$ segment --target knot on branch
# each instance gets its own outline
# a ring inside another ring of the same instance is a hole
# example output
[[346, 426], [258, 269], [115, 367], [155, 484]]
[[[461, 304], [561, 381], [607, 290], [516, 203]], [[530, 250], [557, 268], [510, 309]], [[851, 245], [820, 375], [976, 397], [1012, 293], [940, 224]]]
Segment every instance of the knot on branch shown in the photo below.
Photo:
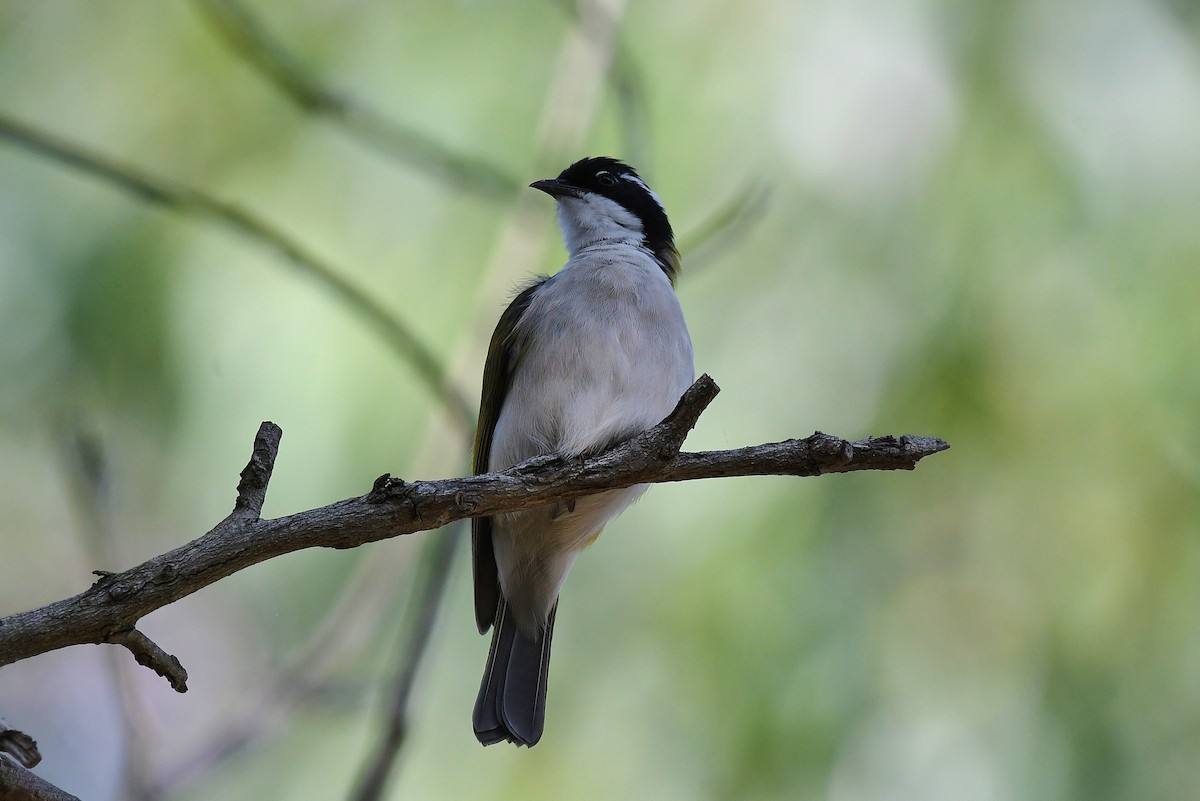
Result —
[[98, 577], [93, 584], [94, 587], [102, 587], [114, 580], [114, 578], [117, 574], [113, 572], [99, 569], [90, 571], [94, 575]]
[[403, 495], [408, 485], [406, 481], [398, 477], [393, 477], [390, 473], [385, 473], [377, 478], [373, 484], [371, 491], [366, 495], [366, 502], [373, 504], [381, 504], [399, 499]]
[[814, 459], [827, 470], [832, 467], [848, 464], [854, 459], [855, 452], [853, 443], [842, 438], [816, 431], [807, 439]]
[[107, 577], [103, 577], [96, 582], [96, 586], [103, 588], [106, 596], [114, 602], [119, 602], [128, 599], [137, 592], [137, 586], [129, 580], [122, 580], [123, 574], [113, 575], [111, 574]]
[[176, 580], [179, 571], [175, 564], [171, 562], [167, 562], [157, 570], [151, 580], [156, 584], [168, 584]]

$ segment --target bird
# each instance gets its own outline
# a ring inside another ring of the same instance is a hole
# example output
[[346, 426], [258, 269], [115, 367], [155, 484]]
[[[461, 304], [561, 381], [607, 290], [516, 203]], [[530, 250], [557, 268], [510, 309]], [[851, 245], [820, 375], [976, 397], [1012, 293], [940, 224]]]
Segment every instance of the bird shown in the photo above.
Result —
[[[571, 164], [555, 178], [535, 181], [529, 186], [553, 197], [568, 259], [555, 275], [537, 277], [522, 288], [500, 316], [485, 360], [473, 466], [476, 474], [505, 469], [531, 457], [548, 454], [577, 459], [600, 453], [662, 422], [694, 380], [694, 349], [674, 287], [682, 263], [662, 200], [629, 165], [612, 157], [588, 157]], [[472, 556], [476, 623], [481, 634], [494, 629], [485, 670], [472, 716], [476, 737], [485, 746], [504, 741], [531, 748], [543, 735], [551, 642], [560, 590], [578, 554], [597, 538], [606, 524], [646, 492], [648, 485], [636, 485], [528, 510], [472, 520]]]

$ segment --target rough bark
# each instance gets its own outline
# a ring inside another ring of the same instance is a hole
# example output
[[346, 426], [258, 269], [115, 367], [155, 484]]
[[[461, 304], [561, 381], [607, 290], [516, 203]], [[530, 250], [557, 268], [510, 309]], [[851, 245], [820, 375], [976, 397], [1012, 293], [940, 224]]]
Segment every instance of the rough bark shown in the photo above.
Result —
[[407, 482], [384, 474], [367, 494], [273, 520], [259, 518], [282, 431], [272, 423], [263, 423], [255, 440], [254, 453], [244, 472], [233, 512], [204, 536], [120, 573], [102, 573], [96, 583], [78, 595], [32, 610], [0, 619], [0, 666], [73, 644], [112, 643], [127, 647], [140, 662], [167, 678], [176, 690], [185, 692], [187, 675], [180, 663], [134, 628], [140, 618], [242, 569], [274, 557], [311, 547], [347, 548], [418, 531], [436, 529], [458, 519], [510, 512], [635, 484], [758, 475], [809, 476], [863, 470], [912, 470], [921, 459], [950, 447], [943, 440], [927, 437], [876, 437], [852, 442], [818, 432], [806, 438], [723, 451], [680, 453], [684, 438], [719, 390], [710, 377], [702, 376], [684, 395], [673, 413], [656, 427], [604, 453], [587, 458], [536, 457], [504, 471], [452, 479]]
[[57, 787], [21, 765], [8, 754], [0, 753], [0, 801], [80, 801], [79, 798]]

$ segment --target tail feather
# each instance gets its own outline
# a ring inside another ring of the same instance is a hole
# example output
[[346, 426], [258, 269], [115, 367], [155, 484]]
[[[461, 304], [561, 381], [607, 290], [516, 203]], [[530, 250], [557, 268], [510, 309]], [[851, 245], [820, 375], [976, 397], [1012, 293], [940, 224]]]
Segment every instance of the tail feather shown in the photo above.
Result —
[[504, 741], [533, 747], [539, 740], [543, 732], [550, 651], [556, 607], [551, 611], [544, 629], [536, 639], [531, 639], [519, 629], [514, 616], [508, 613], [506, 601], [502, 600], [498, 606], [491, 647], [473, 716], [474, 729], [478, 740], [485, 746]]

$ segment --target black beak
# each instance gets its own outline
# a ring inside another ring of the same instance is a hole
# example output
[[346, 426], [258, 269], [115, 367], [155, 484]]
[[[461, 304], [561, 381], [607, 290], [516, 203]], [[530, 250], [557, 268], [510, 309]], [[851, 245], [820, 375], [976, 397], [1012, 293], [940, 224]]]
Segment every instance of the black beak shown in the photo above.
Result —
[[544, 192], [556, 198], [567, 197], [578, 197], [581, 192], [577, 188], [559, 179], [543, 179], [531, 183], [530, 187]]

